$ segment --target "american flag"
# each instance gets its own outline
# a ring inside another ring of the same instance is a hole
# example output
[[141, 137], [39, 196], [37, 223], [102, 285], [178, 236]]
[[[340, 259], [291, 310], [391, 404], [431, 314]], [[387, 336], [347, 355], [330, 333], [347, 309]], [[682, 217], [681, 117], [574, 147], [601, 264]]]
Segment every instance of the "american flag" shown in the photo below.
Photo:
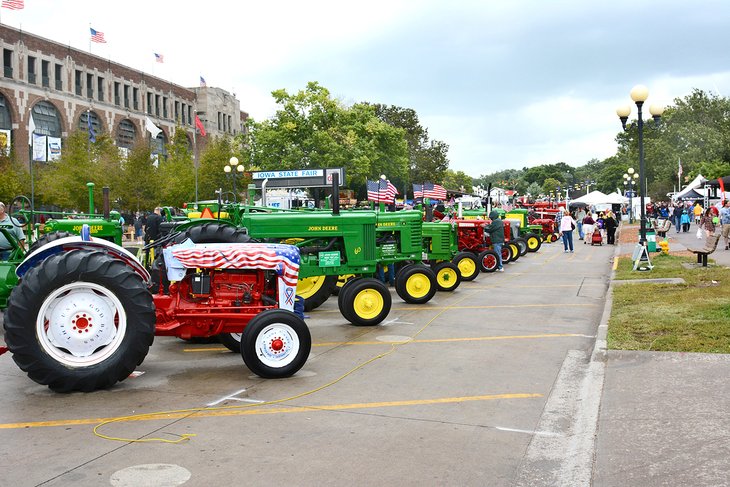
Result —
[[155, 58], [156, 62], [160, 63], [164, 63], [164, 57], [162, 54], [154, 53]]
[[398, 193], [397, 188], [388, 180], [379, 179], [381, 180], [373, 181], [367, 180], [367, 199], [370, 201], [391, 203]]
[[446, 200], [447, 194], [445, 188], [437, 184], [429, 183], [421, 184], [413, 184], [414, 198], [428, 198], [438, 200]]
[[93, 42], [102, 43], [106, 43], [106, 41], [104, 37], [104, 33], [96, 30], [92, 28], [90, 28], [91, 37], [91, 41]]
[[205, 80], [201, 75], [200, 77], [200, 87], [206, 87], [207, 85]]
[[19, 10], [24, 9], [24, 0], [2, 0], [2, 8], [5, 8], [13, 10]]
[[171, 254], [186, 267], [191, 268], [249, 269], [258, 269], [275, 270], [280, 275], [287, 286], [297, 287], [300, 256], [297, 246], [282, 244], [245, 243], [243, 244], [198, 244], [191, 248], [173, 249]]

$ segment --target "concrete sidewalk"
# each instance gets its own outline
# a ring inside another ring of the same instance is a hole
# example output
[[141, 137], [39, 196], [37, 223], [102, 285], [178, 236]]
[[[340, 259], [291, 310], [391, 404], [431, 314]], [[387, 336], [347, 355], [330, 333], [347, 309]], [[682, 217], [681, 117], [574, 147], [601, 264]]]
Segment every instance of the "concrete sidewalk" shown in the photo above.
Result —
[[[605, 354], [606, 366], [598, 424], [592, 486], [730, 486], [730, 384], [727, 379], [730, 375], [730, 355], [629, 351], [609, 351]], [[676, 233], [673, 228], [667, 235], [670, 245], [670, 253], [704, 245], [704, 241], [696, 238], [697, 227], [693, 224], [689, 233]], [[730, 266], [730, 250], [725, 250], [722, 239], [716, 251], [708, 257], [718, 265]], [[634, 244], [625, 244], [616, 250], [623, 254], [632, 252]], [[606, 306], [612, 306], [610, 296]]]

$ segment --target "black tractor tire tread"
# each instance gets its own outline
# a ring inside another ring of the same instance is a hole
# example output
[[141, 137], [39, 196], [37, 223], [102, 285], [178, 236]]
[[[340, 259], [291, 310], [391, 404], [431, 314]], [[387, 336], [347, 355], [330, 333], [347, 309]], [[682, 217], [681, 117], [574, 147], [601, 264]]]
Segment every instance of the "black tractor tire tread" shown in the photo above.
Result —
[[[102, 252], [93, 252], [77, 250], [51, 256], [25, 274], [21, 282], [12, 292], [4, 319], [5, 339], [16, 363], [33, 380], [58, 392], [80, 391], [85, 392], [108, 388], [127, 378], [144, 359], [154, 339], [155, 327], [155, 310], [151, 295], [139, 275], [124, 263]], [[52, 291], [64, 285], [79, 281], [96, 283], [112, 291], [122, 303], [127, 316], [127, 329], [121, 344], [114, 354], [104, 361], [87, 367], [70, 368], [58, 362], [44, 352], [39, 343], [35, 331], [37, 315], [44, 300]]]
[[54, 241], [75, 235], [71, 233], [64, 231], [56, 231], [49, 233], [45, 234], [36, 240], [29, 248], [27, 253], [29, 254], [33, 252], [43, 246]]
[[334, 289], [337, 285], [338, 276], [334, 275], [326, 276], [321, 288], [308, 298], [304, 298], [304, 311], [311, 311], [317, 308], [327, 301], [332, 294]]

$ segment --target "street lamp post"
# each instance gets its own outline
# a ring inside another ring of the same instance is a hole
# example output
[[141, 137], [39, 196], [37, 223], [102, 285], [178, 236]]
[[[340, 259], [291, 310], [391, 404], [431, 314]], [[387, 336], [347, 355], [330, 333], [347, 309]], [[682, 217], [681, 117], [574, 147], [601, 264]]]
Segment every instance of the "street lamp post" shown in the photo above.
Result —
[[623, 174], [624, 181], [623, 185], [628, 186], [629, 198], [629, 223], [632, 224], [633, 222], [633, 207], [632, 202], [634, 185], [636, 180], [639, 176], [632, 167], [629, 167], [627, 171], [628, 172]]
[[243, 164], [239, 165], [239, 161], [237, 157], [234, 156], [229, 159], [229, 163], [224, 166], [224, 172], [231, 175], [233, 179], [233, 185], [234, 201], [237, 201], [236, 182], [237, 173], [243, 174], [244, 170]]
[[[638, 133], [639, 167], [640, 215], [641, 219], [640, 224], [640, 235], [639, 244], [646, 247], [646, 215], [645, 211], [646, 177], [643, 140], [643, 129], [644, 125], [642, 115], [642, 107], [647, 98], [649, 93], [647, 88], [642, 85], [638, 85], [631, 89], [630, 95], [637, 107], [638, 111], [637, 121]], [[626, 130], [626, 123], [631, 112], [630, 104], [617, 109], [616, 112], [620, 119], [624, 130]], [[654, 119], [657, 126], [663, 111], [663, 107], [658, 105], [650, 105], [650, 112]]]

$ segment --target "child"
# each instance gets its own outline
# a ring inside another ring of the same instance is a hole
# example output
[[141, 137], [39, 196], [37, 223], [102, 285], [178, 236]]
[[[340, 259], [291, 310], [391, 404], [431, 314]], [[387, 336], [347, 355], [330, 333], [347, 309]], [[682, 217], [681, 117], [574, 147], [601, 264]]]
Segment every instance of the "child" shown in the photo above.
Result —
[[691, 220], [690, 217], [688, 210], [685, 208], [682, 212], [680, 219], [680, 221], [683, 232], [689, 232]]

